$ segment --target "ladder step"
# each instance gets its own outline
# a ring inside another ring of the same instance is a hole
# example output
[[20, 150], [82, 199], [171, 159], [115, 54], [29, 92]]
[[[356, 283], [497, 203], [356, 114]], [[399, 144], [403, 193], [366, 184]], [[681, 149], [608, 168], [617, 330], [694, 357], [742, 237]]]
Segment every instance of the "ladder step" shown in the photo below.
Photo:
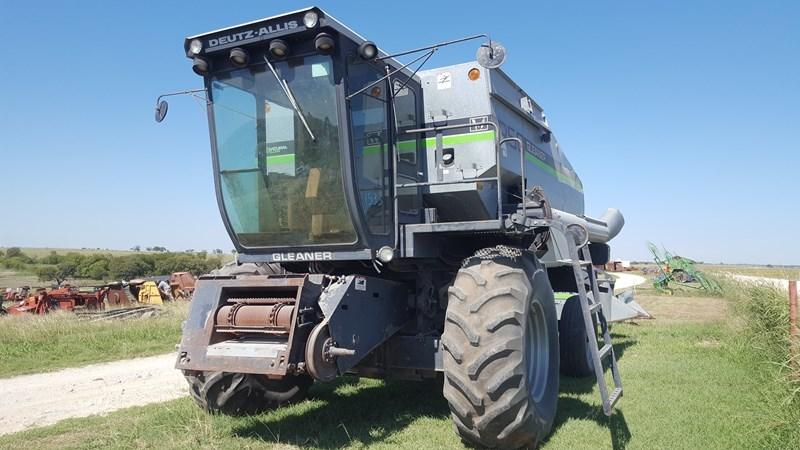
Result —
[[603, 305], [599, 302], [597, 302], [595, 303], [590, 305], [589, 310], [590, 314], [592, 314], [596, 312], [596, 310], [600, 309], [602, 306]]
[[609, 397], [608, 404], [608, 408], [609, 410], [613, 408], [618, 401], [622, 396], [623, 391], [621, 387], [616, 387]]
[[599, 351], [599, 358], [602, 360], [604, 358], [611, 352], [612, 348], [611, 344], [605, 344]]
[[582, 267], [590, 267], [593, 265], [591, 261], [583, 260], [572, 260], [573, 263], [578, 265]]

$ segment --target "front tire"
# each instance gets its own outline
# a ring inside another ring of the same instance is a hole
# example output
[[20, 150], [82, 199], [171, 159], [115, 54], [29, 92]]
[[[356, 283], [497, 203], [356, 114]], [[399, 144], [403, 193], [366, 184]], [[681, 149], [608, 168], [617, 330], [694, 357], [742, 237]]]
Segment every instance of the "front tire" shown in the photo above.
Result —
[[308, 389], [313, 382], [308, 376], [288, 376], [279, 380], [271, 380], [262, 375], [224, 372], [195, 372], [185, 371], [184, 375], [190, 386], [190, 393], [197, 404], [206, 411], [213, 414], [238, 415], [247, 415], [274, 408], [301, 400], [306, 396]]
[[457, 432], [467, 441], [483, 447], [504, 448], [534, 447], [550, 433], [555, 415], [559, 383], [559, 353], [555, 304], [547, 274], [535, 257], [527, 251], [505, 247], [483, 249], [467, 260], [450, 288], [442, 344], [446, 354], [443, 361], [445, 378], [443, 393], [448, 402]]

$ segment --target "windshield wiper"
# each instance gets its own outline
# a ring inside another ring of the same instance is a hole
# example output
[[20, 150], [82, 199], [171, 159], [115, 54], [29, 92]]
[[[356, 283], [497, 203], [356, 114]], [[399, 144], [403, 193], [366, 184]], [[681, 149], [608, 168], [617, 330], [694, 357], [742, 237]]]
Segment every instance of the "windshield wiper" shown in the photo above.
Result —
[[281, 78], [266, 56], [263, 57], [270, 70], [283, 90], [294, 110], [299, 117], [312, 140], [316, 141], [315, 136], [310, 128], [295, 98], [286, 81]]

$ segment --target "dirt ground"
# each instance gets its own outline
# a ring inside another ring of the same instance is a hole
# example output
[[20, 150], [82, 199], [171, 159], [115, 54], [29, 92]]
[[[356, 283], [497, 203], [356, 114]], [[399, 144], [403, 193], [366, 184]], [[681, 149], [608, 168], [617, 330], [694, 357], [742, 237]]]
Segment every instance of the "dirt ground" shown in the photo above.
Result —
[[188, 386], [180, 372], [174, 369], [175, 353], [152, 357], [132, 359], [63, 370], [47, 373], [21, 376], [0, 380], [0, 435], [52, 424], [67, 418], [87, 416], [106, 413], [124, 408], [171, 400], [188, 394]]
[[649, 295], [636, 295], [636, 301], [650, 313], [656, 321], [711, 322], [724, 319], [728, 313], [728, 303], [725, 299], [706, 297], [655, 296]]

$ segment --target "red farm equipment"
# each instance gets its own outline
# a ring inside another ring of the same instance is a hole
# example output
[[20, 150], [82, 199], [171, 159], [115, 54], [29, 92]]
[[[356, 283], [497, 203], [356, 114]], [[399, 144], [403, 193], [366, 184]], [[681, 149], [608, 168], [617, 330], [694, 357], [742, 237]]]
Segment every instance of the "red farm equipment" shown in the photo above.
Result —
[[35, 314], [45, 314], [52, 310], [73, 311], [77, 308], [92, 310], [99, 310], [105, 308], [104, 299], [108, 290], [106, 287], [89, 292], [82, 291], [75, 287], [67, 286], [48, 291], [41, 289], [32, 295], [13, 304], [7, 308], [7, 312], [12, 315]]

